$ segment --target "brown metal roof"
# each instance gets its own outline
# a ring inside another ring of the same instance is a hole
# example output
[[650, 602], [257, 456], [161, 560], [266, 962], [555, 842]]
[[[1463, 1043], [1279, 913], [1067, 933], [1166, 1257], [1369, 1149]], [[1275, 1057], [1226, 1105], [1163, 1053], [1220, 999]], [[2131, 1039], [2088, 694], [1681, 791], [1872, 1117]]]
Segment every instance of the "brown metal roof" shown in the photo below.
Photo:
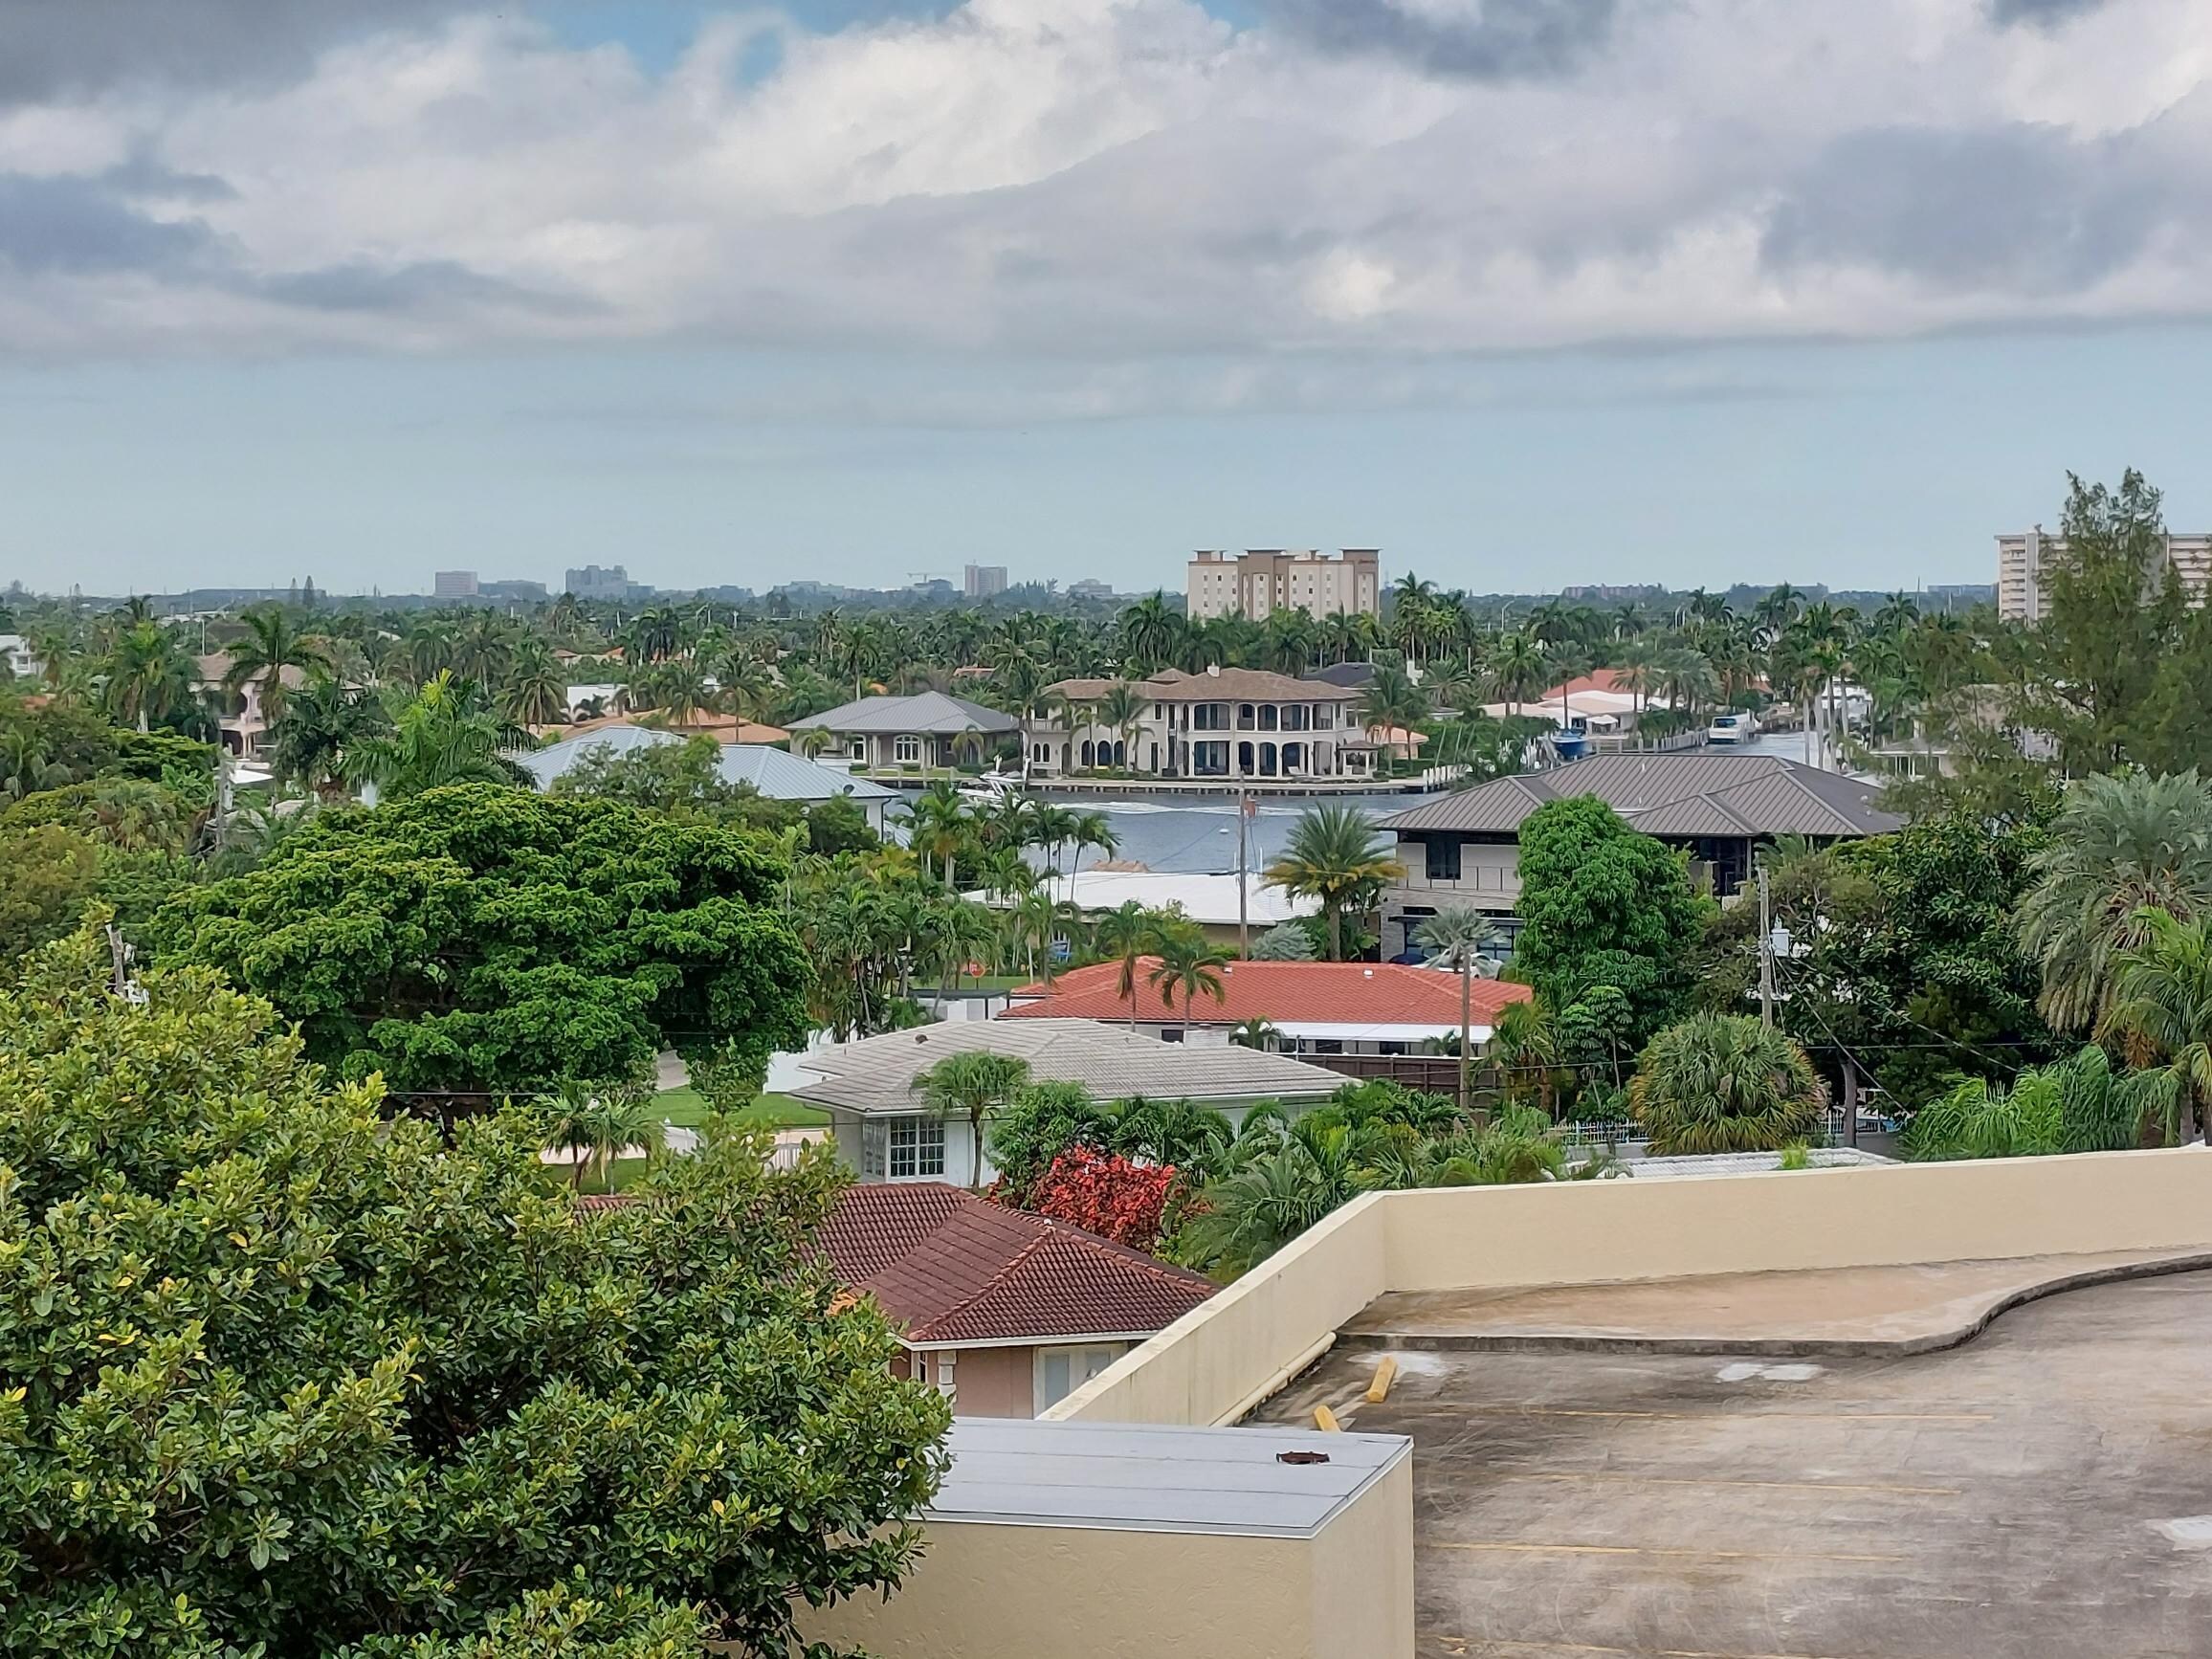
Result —
[[1514, 832], [1530, 813], [1550, 801], [1592, 794], [1604, 801], [1638, 830], [1666, 838], [1736, 837], [1790, 834], [1840, 837], [1884, 833], [1901, 827], [1902, 818], [1873, 806], [1878, 785], [1768, 755], [1691, 753], [1648, 755], [1626, 753], [1590, 758], [1540, 772], [1501, 778], [1383, 820], [1382, 828], [1398, 832]]
[[1159, 701], [1250, 700], [1287, 702], [1347, 702], [1357, 700], [1361, 694], [1358, 690], [1260, 670], [1226, 667], [1193, 675], [1173, 669], [1140, 682], [1142, 691]]

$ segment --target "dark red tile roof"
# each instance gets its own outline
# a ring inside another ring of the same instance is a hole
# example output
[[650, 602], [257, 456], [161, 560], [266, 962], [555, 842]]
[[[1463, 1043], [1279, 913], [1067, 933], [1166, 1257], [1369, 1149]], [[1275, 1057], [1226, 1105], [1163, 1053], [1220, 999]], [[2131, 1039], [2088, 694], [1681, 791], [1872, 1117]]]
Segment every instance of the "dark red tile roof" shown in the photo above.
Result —
[[[1238, 961], [1220, 969], [1225, 995], [1219, 1003], [1203, 991], [1192, 1000], [1187, 1024], [1234, 1026], [1256, 1018], [1273, 1023], [1398, 1025], [1458, 1029], [1461, 988], [1457, 974], [1402, 964], [1323, 963]], [[1105, 962], [1061, 974], [1049, 988], [1038, 983], [1013, 991], [1013, 997], [1040, 999], [1009, 1007], [998, 1018], [1085, 1018], [1111, 1022], [1130, 1019], [1130, 1002], [1118, 994], [1119, 962]], [[1527, 985], [1476, 978], [1471, 986], [1471, 1013], [1476, 1024], [1493, 1024], [1504, 1006], [1532, 997]], [[1171, 1010], [1147, 978], [1157, 959], [1144, 958], [1136, 976], [1137, 1019], [1158, 1023], [1185, 1024], [1180, 992]]]
[[914, 1342], [972, 1342], [1151, 1334], [1206, 1299], [1216, 1288], [1211, 1281], [1062, 1223], [1016, 1211], [957, 1187], [938, 1183], [880, 1183], [851, 1187], [818, 1238], [843, 1284], [873, 1297]]

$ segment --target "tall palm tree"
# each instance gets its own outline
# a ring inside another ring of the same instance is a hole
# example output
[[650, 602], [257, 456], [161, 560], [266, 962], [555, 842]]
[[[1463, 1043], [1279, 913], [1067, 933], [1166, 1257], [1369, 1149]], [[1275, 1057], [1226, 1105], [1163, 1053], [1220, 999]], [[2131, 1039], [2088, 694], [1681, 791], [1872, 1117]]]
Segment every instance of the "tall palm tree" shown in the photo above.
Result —
[[2212, 785], [2193, 772], [2161, 778], [2139, 774], [2091, 776], [2072, 784], [2046, 844], [2030, 864], [2035, 882], [2020, 902], [2015, 920], [2024, 947], [2043, 970], [2042, 1012], [2059, 1029], [2081, 1029], [2092, 1024], [2111, 1002], [2121, 954], [2149, 942], [2145, 910], [2157, 910], [2186, 921], [2212, 912]]
[[1803, 1051], [1785, 1035], [1748, 1016], [1700, 1013], [1660, 1032], [1646, 1049], [1628, 1094], [1631, 1110], [1649, 1135], [1654, 1155], [1774, 1150], [1809, 1139], [1827, 1101], [1825, 1088]]
[[1171, 929], [1159, 940], [1158, 956], [1147, 982], [1161, 990], [1162, 1005], [1173, 1012], [1177, 991], [1183, 995], [1183, 1021], [1179, 1031], [1186, 1038], [1192, 1003], [1196, 995], [1204, 991], [1218, 1005], [1226, 1000], [1226, 985], [1219, 970], [1231, 961], [1228, 954], [1208, 942], [1196, 926]]
[[1365, 814], [1352, 806], [1329, 803], [1301, 815], [1281, 855], [1266, 868], [1265, 882], [1295, 896], [1309, 896], [1319, 900], [1328, 926], [1330, 961], [1343, 961], [1341, 921], [1346, 909], [1371, 909], [1386, 884], [1403, 876], [1405, 871]]
[[1137, 976], [1144, 959], [1158, 947], [1160, 929], [1158, 917], [1133, 898], [1099, 916], [1093, 928], [1093, 946], [1095, 952], [1117, 964], [1117, 995], [1128, 1006], [1130, 1029], [1135, 1029], [1137, 1011]]
[[1122, 614], [1120, 625], [1128, 667], [1148, 673], [1172, 665], [1185, 626], [1184, 616], [1169, 608], [1163, 592], [1157, 591], [1129, 607]]
[[1101, 810], [1078, 810], [1067, 834], [1073, 853], [1071, 871], [1071, 882], [1079, 874], [1081, 857], [1087, 848], [1111, 856], [1118, 849], [1119, 841], [1109, 816]]
[[1478, 959], [1501, 937], [1493, 918], [1467, 905], [1443, 908], [1417, 928], [1415, 938], [1433, 964], [1449, 968], [1460, 975], [1462, 1011], [1459, 1047], [1458, 1099], [1461, 1114], [1471, 1116], [1471, 985]]
[[564, 720], [568, 714], [566, 675], [542, 641], [532, 638], [515, 651], [508, 665], [500, 695], [501, 712], [510, 721], [522, 726], [542, 726]]
[[940, 1120], [962, 1117], [969, 1124], [970, 1186], [979, 1189], [983, 1183], [984, 1126], [986, 1118], [1008, 1105], [1029, 1078], [1029, 1064], [1019, 1057], [980, 1051], [947, 1055], [914, 1079], [926, 1109]]
[[1430, 716], [1429, 702], [1404, 668], [1390, 662], [1377, 665], [1374, 676], [1361, 697], [1360, 718], [1367, 727], [1381, 731], [1386, 741], [1393, 727], [1410, 731]]
[[154, 724], [169, 724], [190, 714], [195, 707], [193, 675], [166, 631], [151, 620], [141, 620], [122, 630], [107, 657], [104, 691], [109, 716], [144, 733]]
[[391, 734], [359, 740], [345, 759], [350, 780], [374, 786], [383, 798], [397, 799], [453, 784], [488, 783], [527, 788], [535, 780], [504, 752], [525, 738], [491, 715], [476, 686], [443, 672], [393, 714]]
[[1524, 700], [1541, 691], [1547, 683], [1545, 655], [1539, 643], [1525, 631], [1503, 633], [1496, 641], [1488, 656], [1487, 672], [1500, 697], [1509, 704], [1509, 714], [1517, 716]]
[[287, 697], [281, 675], [285, 670], [332, 672], [332, 661], [321, 639], [302, 634], [293, 624], [281, 607], [270, 605], [250, 608], [239, 616], [249, 631], [230, 648], [231, 662], [223, 682], [226, 690], [236, 691], [251, 683], [257, 684], [261, 718], [272, 723], [280, 717]]
[[1097, 718], [1102, 724], [1114, 731], [1124, 748], [1125, 763], [1133, 769], [1137, 767], [1134, 732], [1143, 719], [1150, 700], [1135, 683], [1124, 680], [1110, 686], [1100, 698], [1097, 707]]

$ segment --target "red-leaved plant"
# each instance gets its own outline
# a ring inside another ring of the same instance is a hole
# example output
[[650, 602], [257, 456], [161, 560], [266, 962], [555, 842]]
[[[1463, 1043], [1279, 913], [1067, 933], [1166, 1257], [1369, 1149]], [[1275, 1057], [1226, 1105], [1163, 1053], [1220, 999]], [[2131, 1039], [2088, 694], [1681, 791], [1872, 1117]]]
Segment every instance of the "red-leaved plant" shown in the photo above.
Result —
[[1139, 1163], [1079, 1144], [1061, 1152], [1035, 1183], [1021, 1208], [1070, 1224], [1139, 1250], [1150, 1251], [1159, 1244], [1163, 1214], [1179, 1175], [1174, 1166]]

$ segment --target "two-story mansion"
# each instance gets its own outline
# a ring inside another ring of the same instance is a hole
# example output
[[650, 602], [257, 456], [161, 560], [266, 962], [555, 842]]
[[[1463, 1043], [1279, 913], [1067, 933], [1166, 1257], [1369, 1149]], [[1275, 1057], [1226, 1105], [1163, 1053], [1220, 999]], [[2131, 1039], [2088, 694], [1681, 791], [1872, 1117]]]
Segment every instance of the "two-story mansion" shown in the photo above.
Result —
[[[1063, 680], [1048, 688], [1049, 707], [1025, 722], [1031, 773], [1118, 771], [1172, 779], [1295, 780], [1372, 776], [1378, 747], [1353, 711], [1362, 693], [1353, 688], [1258, 670], [1214, 666], [1195, 675], [1173, 669], [1133, 683], [1096, 677]], [[1125, 702], [1132, 717], [1126, 725], [1115, 725], [1110, 712], [1115, 701]], [[1134, 687], [1138, 701], [1114, 696], [1125, 684]]]

